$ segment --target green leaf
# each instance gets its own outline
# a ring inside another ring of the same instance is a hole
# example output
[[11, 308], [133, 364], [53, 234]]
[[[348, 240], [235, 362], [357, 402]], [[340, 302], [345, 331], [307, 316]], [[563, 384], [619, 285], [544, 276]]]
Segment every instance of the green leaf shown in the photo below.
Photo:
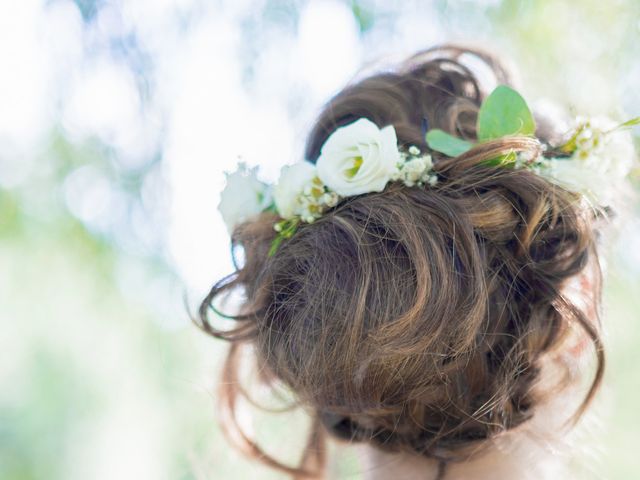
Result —
[[265, 207], [264, 212], [277, 213], [277, 208], [275, 204], [276, 203], [272, 201], [269, 205]]
[[534, 135], [536, 128], [535, 121], [530, 110], [522, 96], [508, 86], [500, 85], [484, 100], [479, 112], [477, 129], [479, 141], [487, 141], [513, 135]]
[[300, 218], [296, 217], [290, 219], [286, 219], [282, 220], [275, 225], [278, 230], [278, 234], [273, 240], [270, 246], [268, 253], [268, 258], [274, 255], [282, 242], [286, 239], [291, 238], [296, 231], [300, 222]]
[[273, 240], [270, 246], [270, 248], [268, 252], [268, 257], [272, 257], [275, 253], [280, 245], [284, 239], [284, 238], [285, 237], [280, 234], [278, 234]]
[[440, 129], [433, 129], [426, 133], [426, 141], [430, 149], [444, 154], [450, 157], [456, 157], [470, 150], [473, 146], [471, 142], [455, 137]]
[[488, 166], [499, 166], [510, 167], [514, 165], [516, 161], [517, 157], [516, 152], [510, 152], [495, 158], [486, 160], [481, 164]]
[[616, 130], [631, 127], [638, 125], [640, 125], [640, 117], [636, 117], [621, 124], [614, 128], [613, 130]]

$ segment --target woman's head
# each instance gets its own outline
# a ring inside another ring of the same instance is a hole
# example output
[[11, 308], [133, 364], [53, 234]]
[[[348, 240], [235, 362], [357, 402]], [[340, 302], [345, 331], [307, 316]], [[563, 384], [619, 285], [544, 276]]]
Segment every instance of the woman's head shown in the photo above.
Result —
[[[284, 383], [316, 419], [304, 466], [308, 472], [318, 466], [322, 459], [312, 458], [325, 431], [344, 439], [368, 442], [388, 451], [405, 451], [442, 459], [464, 458], [471, 447], [528, 421], [548, 393], [539, 387], [542, 358], [561, 349], [573, 327], [581, 327], [595, 343], [599, 368], [584, 405], [592, 396], [602, 375], [603, 358], [595, 322], [563, 295], [563, 287], [596, 258], [592, 220], [577, 196], [527, 170], [487, 167], [483, 161], [512, 150], [534, 153], [540, 145], [531, 139], [515, 137], [482, 144], [456, 159], [433, 155], [439, 182], [434, 188], [413, 188], [393, 182], [382, 192], [346, 198], [312, 224], [304, 224], [270, 256], [275, 216], [267, 212], [235, 228], [232, 242], [244, 250], [244, 262], [234, 274], [215, 285], [201, 307], [200, 323], [208, 332], [233, 342], [224, 381], [234, 381], [238, 344], [252, 343], [267, 382], [276, 379]], [[417, 54], [393, 71], [369, 77], [345, 88], [325, 106], [307, 140], [306, 159], [315, 162], [326, 139], [337, 128], [364, 116], [381, 127], [393, 124], [400, 144], [425, 148], [425, 130], [435, 128], [475, 141], [476, 116], [484, 95], [474, 74], [457, 59], [462, 54], [475, 55], [493, 68], [500, 83], [509, 83], [505, 71], [486, 54], [446, 47]], [[246, 295], [235, 330], [221, 333], [208, 323], [209, 308], [219, 296], [241, 287]], [[221, 392], [231, 412], [236, 391], [228, 384]], [[548, 140], [553, 133], [548, 126], [536, 132], [539, 139]], [[597, 280], [591, 293], [597, 300], [599, 293]], [[245, 437], [245, 444], [258, 451]]]

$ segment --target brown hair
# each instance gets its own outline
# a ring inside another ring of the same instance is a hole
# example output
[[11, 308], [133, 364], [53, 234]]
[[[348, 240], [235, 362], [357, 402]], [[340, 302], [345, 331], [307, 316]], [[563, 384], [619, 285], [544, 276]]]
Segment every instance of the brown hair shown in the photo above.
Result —
[[[440, 180], [435, 187], [417, 188], [391, 182], [383, 192], [347, 198], [317, 221], [303, 226], [270, 257], [267, 253], [274, 236], [275, 214], [265, 213], [235, 228], [231, 244], [244, 250], [244, 261], [234, 273], [215, 284], [201, 305], [198, 323], [208, 334], [231, 341], [219, 394], [231, 436], [242, 448], [263, 461], [300, 479], [323, 476], [325, 431], [351, 441], [366, 441], [389, 451], [407, 451], [446, 461], [464, 458], [470, 447], [527, 421], [548, 392], [536, 390], [542, 357], [562, 347], [574, 323], [580, 326], [593, 341], [597, 359], [596, 375], [575, 418], [582, 414], [600, 383], [605, 362], [596, 323], [562, 293], [562, 287], [596, 257], [592, 215], [581, 206], [579, 197], [528, 171], [482, 165], [484, 161], [509, 151], [538, 152], [542, 143], [532, 138], [514, 137], [481, 144], [454, 160], [434, 153], [434, 165]], [[379, 126], [394, 125], [400, 143], [427, 149], [424, 139], [426, 129], [437, 128], [468, 139], [476, 139], [475, 120], [484, 94], [475, 75], [460, 60], [461, 54], [473, 55], [491, 66], [499, 83], [509, 84], [507, 73], [490, 55], [474, 50], [445, 46], [418, 53], [392, 71], [365, 78], [345, 88], [326, 105], [307, 139], [306, 158], [314, 163], [326, 138], [338, 127], [365, 116]], [[245, 394], [238, 382], [238, 354], [243, 343], [254, 346], [264, 382], [284, 382], [314, 418], [308, 442], [300, 467], [287, 466], [266, 455], [238, 426], [234, 416], [237, 396]], [[209, 315], [219, 297], [241, 287], [246, 295], [234, 329], [222, 331], [211, 325]], [[537, 138], [546, 143], [553, 133], [541, 120]], [[599, 298], [599, 267], [591, 294]]]

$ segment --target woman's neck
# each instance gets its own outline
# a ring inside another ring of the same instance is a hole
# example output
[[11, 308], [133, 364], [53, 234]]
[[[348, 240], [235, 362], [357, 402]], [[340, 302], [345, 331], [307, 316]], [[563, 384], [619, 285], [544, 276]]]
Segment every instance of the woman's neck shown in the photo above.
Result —
[[[448, 462], [441, 476], [442, 465], [436, 460], [417, 455], [384, 452], [368, 444], [359, 444], [357, 448], [364, 480], [471, 480], [531, 480], [572, 479], [570, 462], [582, 454], [581, 448], [590, 443], [584, 436], [591, 437], [597, 415], [594, 411], [585, 414], [574, 428], [567, 428], [567, 422], [584, 397], [580, 389], [575, 386], [568, 388], [540, 406], [532, 418], [524, 424], [493, 439], [482, 452], [463, 462]], [[575, 353], [556, 358], [555, 362], [575, 363], [577, 359]]]
[[414, 455], [383, 452], [369, 445], [359, 447], [363, 480], [471, 480], [548, 480], [560, 478], [570, 478], [565, 459], [550, 445], [542, 445], [533, 439], [520, 437], [515, 438], [515, 433], [511, 439], [505, 441], [503, 445], [492, 445], [488, 451], [477, 457], [466, 461], [442, 464], [436, 460]]

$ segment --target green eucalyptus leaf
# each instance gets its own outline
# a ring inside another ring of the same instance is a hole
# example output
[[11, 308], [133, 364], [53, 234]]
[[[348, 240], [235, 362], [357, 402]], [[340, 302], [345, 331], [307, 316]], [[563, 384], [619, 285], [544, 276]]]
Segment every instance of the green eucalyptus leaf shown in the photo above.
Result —
[[426, 141], [430, 149], [444, 154], [450, 157], [456, 157], [470, 150], [473, 146], [471, 142], [455, 137], [440, 129], [433, 129], [426, 133]]
[[523, 97], [517, 92], [508, 86], [500, 85], [485, 99], [479, 111], [477, 129], [479, 141], [487, 141], [513, 135], [534, 135], [536, 128], [535, 120]]

